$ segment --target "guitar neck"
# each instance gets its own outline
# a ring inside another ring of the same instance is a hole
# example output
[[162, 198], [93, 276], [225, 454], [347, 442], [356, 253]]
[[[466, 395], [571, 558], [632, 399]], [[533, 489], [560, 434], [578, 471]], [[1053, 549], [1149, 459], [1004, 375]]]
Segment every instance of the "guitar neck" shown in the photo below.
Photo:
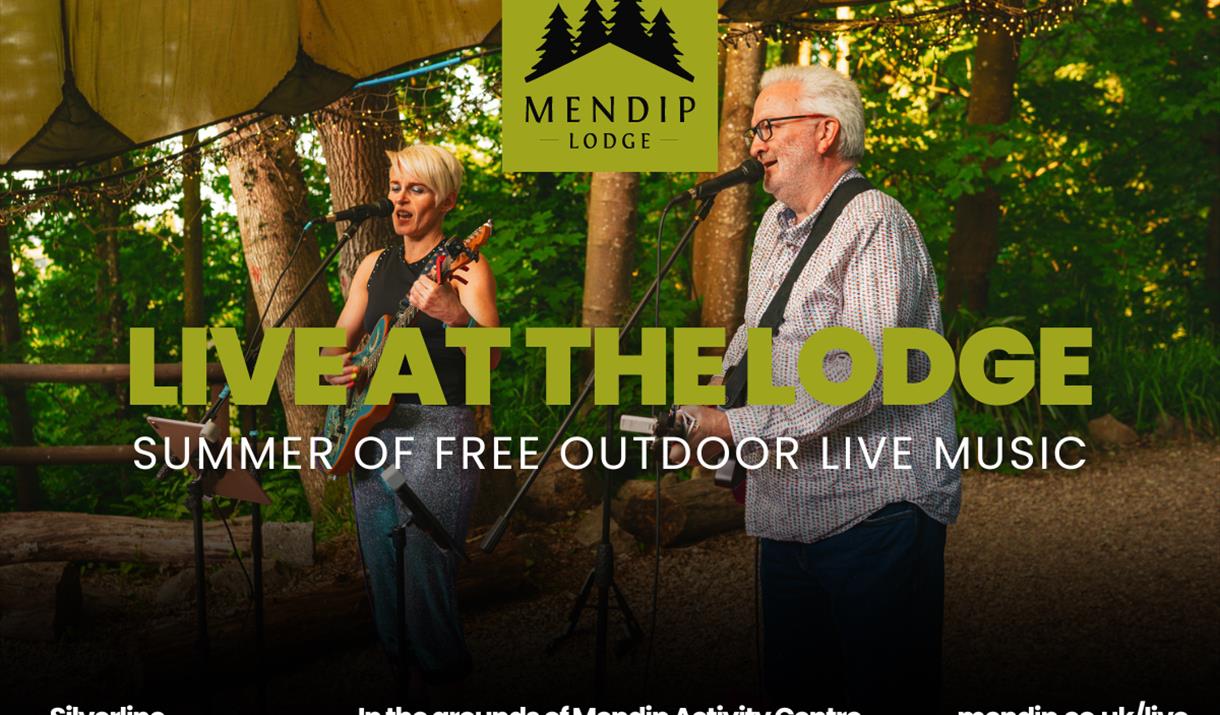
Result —
[[[397, 313], [392, 323], [388, 326], [387, 330], [400, 327], [404, 327], [410, 324], [416, 317], [418, 310], [415, 306], [408, 304], [405, 308], [401, 308]], [[368, 374], [372, 375], [380, 361], [387, 340], [383, 337], [369, 357], [365, 360], [364, 364], [368, 369]]]
[[[467, 261], [469, 256], [477, 257], [477, 253], [471, 253], [479, 248], [485, 242], [491, 231], [491, 220], [488, 221], [463, 242], [466, 249], [466, 255], [460, 256], [463, 262]], [[387, 330], [410, 325], [415, 319], [418, 313], [418, 309], [408, 303], [398, 309]], [[453, 254], [445, 249], [442, 253], [444, 259], [440, 266], [440, 282], [446, 282], [454, 271], [456, 260]], [[381, 358], [385, 342], [384, 337], [364, 362], [369, 368], [370, 372], [375, 369]], [[435, 268], [428, 271], [428, 275], [433, 275]]]

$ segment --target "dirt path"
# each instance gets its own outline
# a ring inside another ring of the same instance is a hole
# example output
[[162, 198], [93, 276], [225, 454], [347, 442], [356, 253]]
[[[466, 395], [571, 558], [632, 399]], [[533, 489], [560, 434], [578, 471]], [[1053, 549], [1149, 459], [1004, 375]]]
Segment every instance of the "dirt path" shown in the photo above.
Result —
[[[1198, 443], [1132, 450], [1118, 455], [1094, 457], [1082, 471], [1019, 475], [971, 473], [965, 477], [963, 512], [950, 531], [946, 557], [945, 653], [945, 711], [1014, 708], [1112, 710], [1138, 707], [1140, 701], [1197, 714], [1216, 711], [1220, 629], [1220, 444]], [[739, 533], [663, 552], [656, 639], [651, 668], [646, 670], [646, 645], [624, 659], [611, 657], [608, 688], [618, 704], [710, 706], [757, 702], [754, 648], [754, 541]], [[592, 611], [583, 616], [583, 630], [548, 658], [546, 643], [563, 628], [576, 592], [593, 560], [592, 549], [571, 548], [574, 521], [536, 534], [533, 572], [544, 587], [542, 596], [468, 614], [466, 627], [477, 666], [467, 690], [480, 696], [467, 706], [591, 705], [593, 662]], [[369, 644], [289, 667], [270, 679], [268, 698], [274, 712], [320, 712], [324, 703], [343, 703], [326, 712], [355, 713], [357, 706], [383, 710], [395, 696], [377, 646]], [[654, 559], [638, 550], [618, 558], [618, 582], [646, 631], [649, 627]], [[5, 644], [3, 658], [54, 669], [73, 652], [96, 660], [106, 644], [89, 642], [36, 653]], [[229, 713], [252, 701], [248, 690], [230, 689], [220, 695]], [[22, 674], [7, 667], [0, 681], [6, 691], [24, 685]], [[38, 683], [69, 683], [43, 671]], [[127, 704], [122, 698], [92, 704]]]
[[[1094, 460], [1082, 471], [1019, 475], [971, 473], [965, 477], [963, 512], [950, 532], [946, 557], [945, 710], [1033, 706], [1103, 710], [1138, 707], [1139, 701], [1196, 712], [1214, 697], [1220, 636], [1220, 446], [1211, 443], [1140, 449]], [[645, 688], [646, 648], [629, 658], [610, 660], [609, 688], [623, 704], [733, 705], [757, 700], [753, 626], [753, 540], [739, 533], [662, 553], [657, 635], [651, 672]], [[478, 667], [469, 688], [504, 704], [562, 705], [592, 702], [593, 612], [585, 614], [584, 629], [549, 658], [543, 654], [548, 640], [560, 631], [592, 555], [591, 550], [538, 561], [535, 570], [554, 570], [546, 580], [568, 584], [562, 591], [472, 615], [466, 625]], [[651, 610], [652, 555], [635, 554], [619, 560], [618, 580], [646, 631]], [[372, 708], [392, 696], [384, 683], [373, 677], [354, 688]], [[362, 652], [361, 673], [382, 674], [381, 658], [373, 650]]]

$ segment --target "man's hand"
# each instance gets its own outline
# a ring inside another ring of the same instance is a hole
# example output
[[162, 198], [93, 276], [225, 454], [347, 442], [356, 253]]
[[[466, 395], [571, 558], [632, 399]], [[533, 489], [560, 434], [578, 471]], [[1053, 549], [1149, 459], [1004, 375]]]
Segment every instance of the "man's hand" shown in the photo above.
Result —
[[410, 303], [426, 314], [452, 326], [464, 325], [469, 319], [469, 314], [461, 303], [455, 289], [447, 284], [437, 284], [429, 275], [422, 275], [413, 285], [409, 294]]
[[[715, 407], [688, 405], [679, 409], [687, 416], [688, 424], [686, 440], [696, 451], [701, 442], [712, 437], [718, 437], [731, 446], [733, 442], [730, 426], [725, 412]], [[704, 457], [710, 461], [716, 461], [721, 453], [720, 448], [715, 443], [704, 449]], [[683, 456], [680, 448], [674, 446], [669, 454], [671, 462], [679, 461]]]

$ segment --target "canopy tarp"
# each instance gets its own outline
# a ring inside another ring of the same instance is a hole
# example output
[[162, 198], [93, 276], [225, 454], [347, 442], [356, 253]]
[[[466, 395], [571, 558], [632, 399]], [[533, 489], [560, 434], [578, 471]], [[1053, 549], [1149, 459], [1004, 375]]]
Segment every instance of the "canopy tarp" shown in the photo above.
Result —
[[0, 0], [0, 169], [66, 166], [107, 156], [250, 111], [295, 114], [322, 107], [345, 94], [356, 81], [418, 59], [481, 43], [499, 23], [501, 0], [126, 0]]
[[[250, 111], [295, 115], [322, 107], [347, 93], [355, 82], [412, 61], [498, 39], [501, 0], [0, 0], [0, 169], [65, 167], [90, 162]], [[767, 20], [840, 4], [868, 4], [877, 0], [719, 0], [722, 14], [733, 20]]]

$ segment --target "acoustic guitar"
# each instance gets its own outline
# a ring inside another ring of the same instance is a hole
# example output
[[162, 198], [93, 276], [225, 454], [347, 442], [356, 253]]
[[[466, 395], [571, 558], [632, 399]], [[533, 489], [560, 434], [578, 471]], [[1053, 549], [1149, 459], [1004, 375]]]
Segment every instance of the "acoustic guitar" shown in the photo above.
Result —
[[[330, 440], [333, 454], [337, 454], [327, 472], [332, 476], [346, 473], [355, 465], [355, 446], [394, 410], [394, 399], [383, 405], [370, 404], [366, 402], [371, 380], [381, 358], [386, 338], [390, 330], [411, 325], [419, 310], [404, 296], [395, 315], [383, 315], [369, 333], [364, 337], [352, 356], [352, 363], [360, 367], [354, 386], [349, 390], [345, 404], [328, 406], [322, 435]], [[446, 240], [434, 278], [439, 284], [453, 279], [455, 272], [480, 258], [479, 251], [491, 236], [493, 225], [490, 218], [470, 234], [464, 241], [454, 238]]]

